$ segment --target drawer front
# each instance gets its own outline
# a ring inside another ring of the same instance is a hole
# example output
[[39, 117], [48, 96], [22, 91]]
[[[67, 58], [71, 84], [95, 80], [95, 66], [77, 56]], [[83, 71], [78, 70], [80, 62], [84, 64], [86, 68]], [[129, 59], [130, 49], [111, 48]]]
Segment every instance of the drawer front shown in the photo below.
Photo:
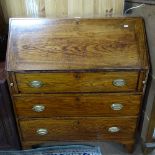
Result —
[[138, 73], [139, 72], [98, 72], [94, 73], [90, 72], [88, 73], [36, 73], [28, 74], [16, 73], [16, 75], [17, 85], [20, 93], [47, 93], [66, 92], [107, 92], [128, 91], [135, 91], [137, 87]]
[[39, 140], [37, 141], [67, 140], [97, 140], [110, 139], [129, 138], [133, 138], [135, 132], [137, 119], [128, 117], [129, 118], [120, 118], [114, 117], [116, 118], [87, 118], [59, 119], [53, 119], [23, 120], [19, 122], [21, 127], [22, 139], [25, 141], [34, 141]]
[[33, 95], [29, 96], [23, 95], [19, 97], [14, 97], [15, 104], [16, 110], [18, 117], [43, 117], [62, 116], [78, 116], [76, 117], [85, 116], [121, 116], [119, 115], [126, 116], [133, 116], [138, 115], [140, 107], [141, 99], [141, 95], [123, 94], [118, 94], [114, 93], [115, 94], [71, 94], [73, 95], [66, 94], [62, 94], [38, 95]]

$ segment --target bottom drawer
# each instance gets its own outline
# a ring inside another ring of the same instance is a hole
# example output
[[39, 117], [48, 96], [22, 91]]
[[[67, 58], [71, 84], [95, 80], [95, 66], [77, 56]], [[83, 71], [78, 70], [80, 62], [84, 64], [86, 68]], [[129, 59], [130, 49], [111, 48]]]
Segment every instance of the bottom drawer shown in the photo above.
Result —
[[113, 139], [126, 138], [130, 138], [134, 137], [134, 135], [136, 127], [137, 118], [135, 117], [122, 117], [116, 118], [118, 117], [112, 118], [114, 117], [106, 118], [92, 118], [88, 117], [90, 118], [65, 118], [51, 119], [49, 118], [45, 119], [23, 120], [22, 120], [18, 123], [20, 124], [22, 140], [25, 141], [56, 141], [63, 140], [61, 141], [76, 140], [96, 140]]

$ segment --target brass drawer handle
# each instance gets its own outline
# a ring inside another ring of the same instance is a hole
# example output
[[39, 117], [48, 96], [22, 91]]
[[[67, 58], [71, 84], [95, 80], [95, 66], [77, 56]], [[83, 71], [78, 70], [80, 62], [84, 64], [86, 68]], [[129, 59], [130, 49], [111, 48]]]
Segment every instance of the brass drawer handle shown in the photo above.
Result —
[[113, 133], [119, 132], [120, 130], [120, 128], [116, 127], [110, 127], [108, 130], [108, 132]]
[[37, 104], [39, 105], [34, 105], [32, 109], [33, 111], [38, 112], [43, 112], [45, 110], [45, 106], [43, 105], [41, 105]]
[[123, 105], [119, 103], [113, 103], [111, 106], [112, 109], [116, 111], [118, 111], [122, 109], [123, 107]]
[[123, 79], [117, 79], [113, 81], [113, 85], [117, 87], [122, 87], [126, 85], [126, 81]]
[[35, 88], [39, 88], [43, 86], [43, 82], [41, 81], [33, 80], [35, 81], [32, 81], [28, 84], [32, 87]]
[[10, 83], [10, 87], [13, 87], [14, 85], [14, 83]]
[[48, 130], [44, 128], [38, 128], [40, 129], [36, 129], [38, 130], [36, 131], [38, 135], [42, 135], [40, 136], [47, 135], [48, 134]]

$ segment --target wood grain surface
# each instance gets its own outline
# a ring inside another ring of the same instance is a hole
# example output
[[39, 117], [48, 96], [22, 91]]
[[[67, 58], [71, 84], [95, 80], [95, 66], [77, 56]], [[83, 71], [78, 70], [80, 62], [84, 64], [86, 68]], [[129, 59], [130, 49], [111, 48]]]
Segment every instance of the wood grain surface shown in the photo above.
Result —
[[[141, 45], [147, 44], [143, 33], [139, 33], [139, 31], [143, 31], [143, 23], [141, 18], [110, 18], [108, 19], [49, 19], [12, 19], [10, 22], [10, 32], [8, 45], [7, 60], [7, 70], [10, 71], [37, 70], [60, 70], [99, 69], [144, 69], [148, 67], [147, 51], [145, 47], [141, 49]], [[143, 64], [143, 60], [145, 57], [145, 64]], [[141, 39], [136, 38], [137, 34]], [[140, 23], [140, 26], [136, 25]]]
[[[109, 92], [130, 91], [136, 91], [137, 85], [138, 76], [138, 72], [134, 71], [130, 72], [98, 72], [78, 73], [29, 73], [31, 74], [16, 73], [16, 75], [17, 85], [20, 93], [51, 93], [72, 92]], [[117, 79], [124, 79], [126, 83], [124, 86], [118, 87], [113, 85], [113, 81]], [[31, 87], [30, 85], [31, 81], [37, 81], [35, 80], [40, 81], [43, 83], [42, 87], [38, 88]]]
[[1, 5], [2, 3], [3, 10], [5, 14], [6, 21], [8, 21], [8, 18], [13, 17], [46, 17], [55, 18], [74, 17], [94, 17], [99, 16], [97, 17], [114, 16], [119, 16], [123, 15], [124, 5], [124, 0], [12, 0], [14, 1], [8, 0], [0, 0]]
[[[40, 147], [47, 147], [53, 145], [57, 144], [55, 145], [69, 144], [81, 144], [81, 142], [90, 143], [90, 139], [89, 141], [87, 140], [81, 140], [75, 141], [73, 140], [68, 142], [67, 140], [62, 142], [63, 141], [42, 141], [36, 140], [38, 141], [22, 141], [22, 149], [30, 149]], [[131, 146], [132, 144], [132, 147], [135, 143], [135, 139], [133, 138], [128, 138], [130, 139], [124, 138], [120, 138], [118, 139], [113, 139], [113, 142], [120, 143], [124, 145], [122, 146]], [[131, 148], [129, 149], [126, 147], [125, 147], [128, 152], [131, 153], [133, 152], [133, 148], [134, 148], [133, 146], [131, 150]], [[103, 140], [96, 140], [96, 142], [103, 142]], [[111, 141], [111, 140], [107, 138], [106, 140], [105, 138], [106, 142]]]
[[[55, 119], [53, 118], [29, 120], [22, 120], [20, 121], [20, 125], [22, 133], [22, 140], [25, 141], [32, 141], [41, 140], [39, 141], [55, 140], [59, 141], [60, 140], [75, 140], [73, 139], [80, 140], [103, 140], [106, 138], [112, 139], [127, 138], [133, 138], [135, 133], [136, 125], [137, 120], [136, 117], [125, 117], [121, 118], [117, 117], [113, 118], [114, 117], [104, 118], [100, 118], [102, 117], [96, 118], [91, 117], [89, 118], [85, 117], [81, 118], [82, 117], [78, 118], [69, 118], [63, 119], [65, 118], [59, 118]], [[108, 132], [108, 128], [115, 126], [120, 127], [120, 131], [117, 133], [112, 133]], [[40, 128], [43, 128], [48, 130], [48, 134], [46, 135], [39, 135], [35, 132]]]
[[[60, 116], [62, 117], [69, 116], [73, 117], [88, 116], [138, 116], [140, 108], [141, 99], [141, 95], [126, 94], [126, 93], [122, 94], [118, 93], [114, 94], [106, 94], [100, 93], [102, 94], [54, 94], [38, 96], [34, 95], [25, 96], [23, 95], [19, 97], [14, 97], [14, 100], [16, 109], [16, 113], [18, 118], [33, 117], [40, 117], [40, 118]], [[45, 110], [41, 112], [36, 112], [32, 110], [35, 105], [43, 105], [45, 108]], [[111, 108], [112, 104], [120, 103], [123, 107], [121, 110], [114, 110]]]
[[[136, 129], [140, 115], [140, 111], [149, 71], [149, 60], [144, 24], [142, 18], [136, 17], [123, 17], [119, 18], [85, 19], [10, 19], [10, 30], [8, 43], [7, 60], [7, 75], [11, 93], [14, 103], [14, 109], [23, 147], [29, 146], [35, 144], [44, 143], [52, 141], [69, 141], [92, 140], [107, 140], [116, 141], [124, 144], [129, 152], [133, 151], [135, 139]], [[114, 103], [119, 103], [123, 105], [122, 109], [118, 111], [112, 110], [111, 105]], [[39, 128], [48, 129], [48, 134], [43, 136], [36, 134]], [[35, 105], [41, 105], [45, 106], [45, 110], [41, 112], [36, 112], [33, 110]], [[125, 85], [120, 87], [116, 86], [113, 82], [119, 79], [125, 80]], [[119, 133], [111, 133], [107, 131], [111, 127], [120, 127]], [[31, 81], [39, 81], [43, 84], [37, 88], [31, 86]], [[40, 16], [44, 16], [45, 10], [42, 10]], [[83, 2], [80, 0], [76, 4]], [[43, 6], [43, 1], [41, 1], [41, 6]]]

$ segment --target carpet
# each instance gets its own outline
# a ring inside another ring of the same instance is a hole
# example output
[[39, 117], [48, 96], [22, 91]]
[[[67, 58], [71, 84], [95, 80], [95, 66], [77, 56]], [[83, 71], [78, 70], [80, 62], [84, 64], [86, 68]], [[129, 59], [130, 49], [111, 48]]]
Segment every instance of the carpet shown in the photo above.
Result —
[[29, 150], [13, 151], [0, 151], [0, 155], [102, 155], [99, 147], [95, 146], [85, 145], [62, 145], [58, 146], [55, 146], [45, 147], [34, 149]]

